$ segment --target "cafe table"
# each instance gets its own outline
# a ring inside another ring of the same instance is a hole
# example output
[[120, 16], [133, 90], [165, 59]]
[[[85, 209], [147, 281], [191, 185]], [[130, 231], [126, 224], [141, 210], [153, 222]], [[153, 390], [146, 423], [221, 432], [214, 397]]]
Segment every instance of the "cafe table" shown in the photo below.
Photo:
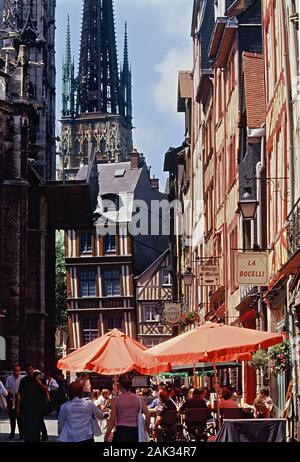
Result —
[[264, 442], [286, 442], [287, 434], [287, 420], [285, 419], [224, 419], [223, 423], [215, 441], [216, 443], [229, 442], [249, 442], [253, 443]]

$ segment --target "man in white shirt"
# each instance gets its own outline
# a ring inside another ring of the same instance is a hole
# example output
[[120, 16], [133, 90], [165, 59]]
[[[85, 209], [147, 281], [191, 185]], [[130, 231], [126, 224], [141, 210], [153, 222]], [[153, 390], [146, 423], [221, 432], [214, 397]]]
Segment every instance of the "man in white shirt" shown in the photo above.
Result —
[[23, 434], [22, 430], [21, 419], [16, 414], [16, 408], [18, 396], [19, 386], [22, 379], [21, 373], [21, 369], [20, 365], [15, 365], [13, 368], [13, 374], [7, 377], [6, 384], [6, 388], [8, 392], [8, 407], [10, 423], [10, 429], [11, 427], [9, 439], [13, 440], [15, 437], [16, 422], [18, 423], [19, 439], [22, 440], [23, 438]]

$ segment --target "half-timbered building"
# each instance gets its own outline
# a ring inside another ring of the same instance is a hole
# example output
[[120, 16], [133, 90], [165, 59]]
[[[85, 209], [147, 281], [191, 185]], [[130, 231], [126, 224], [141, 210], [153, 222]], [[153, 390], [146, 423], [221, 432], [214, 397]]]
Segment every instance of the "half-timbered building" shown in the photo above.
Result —
[[[152, 235], [150, 229], [136, 235], [131, 229], [137, 208], [145, 207], [140, 216], [142, 222], [146, 223], [151, 215], [151, 204], [155, 201], [166, 200], [166, 196], [158, 191], [158, 179], [150, 179], [149, 171], [144, 158], [134, 151], [131, 156], [131, 162], [104, 164], [98, 166], [99, 189], [98, 206], [95, 212], [95, 227], [82, 231], [69, 230], [66, 235], [67, 292], [69, 327], [69, 349], [74, 350], [117, 327], [135, 339], [138, 332], [135, 299], [135, 289], [134, 278], [144, 272], [168, 247], [169, 236]], [[77, 178], [85, 175], [85, 166], [79, 172]]]
[[168, 249], [139, 276], [135, 279], [136, 287], [136, 296], [138, 323], [138, 340], [149, 348], [166, 340], [173, 335], [173, 328], [164, 323], [164, 314], [165, 303], [171, 303], [173, 300], [172, 262], [170, 249]]

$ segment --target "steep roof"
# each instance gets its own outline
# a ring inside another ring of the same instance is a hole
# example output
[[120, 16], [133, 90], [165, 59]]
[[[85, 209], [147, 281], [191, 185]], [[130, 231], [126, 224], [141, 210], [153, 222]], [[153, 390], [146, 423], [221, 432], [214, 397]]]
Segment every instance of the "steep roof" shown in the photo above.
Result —
[[243, 59], [244, 80], [245, 90], [245, 97], [247, 116], [247, 122], [248, 128], [261, 128], [265, 122], [266, 118], [265, 93], [263, 58], [261, 54], [247, 52], [243, 52]]
[[[143, 169], [143, 167], [136, 169], [131, 169], [131, 164], [132, 163], [128, 162], [121, 163], [101, 164], [98, 166], [99, 178], [99, 195], [108, 194], [131, 193], [135, 191], [136, 186], [138, 182]], [[124, 171], [124, 174], [121, 176], [115, 176], [118, 171]]]

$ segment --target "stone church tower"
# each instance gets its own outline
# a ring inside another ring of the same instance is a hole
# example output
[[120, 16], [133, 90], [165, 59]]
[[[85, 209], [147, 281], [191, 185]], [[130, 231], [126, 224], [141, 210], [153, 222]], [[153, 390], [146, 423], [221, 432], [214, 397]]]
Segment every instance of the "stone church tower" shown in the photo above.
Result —
[[50, 208], [46, 193], [46, 183], [52, 183], [55, 176], [55, 0], [1, 0], [0, 5], [0, 182], [0, 342], [5, 345], [5, 357], [1, 363], [1, 369], [10, 369], [13, 363], [19, 362], [23, 365], [31, 360], [36, 367], [53, 369], [55, 363], [55, 229], [49, 225]]
[[125, 29], [124, 62], [120, 73], [118, 64], [113, 5], [113, 0], [84, 0], [78, 76], [74, 77], [74, 64], [71, 53], [70, 25], [68, 20], [66, 50], [63, 66], [63, 97], [61, 147], [65, 171], [70, 179], [75, 176], [80, 166], [89, 164], [96, 152], [98, 163], [113, 162], [119, 162], [128, 160], [132, 151], [132, 114], [131, 73], [128, 56], [127, 25]]

